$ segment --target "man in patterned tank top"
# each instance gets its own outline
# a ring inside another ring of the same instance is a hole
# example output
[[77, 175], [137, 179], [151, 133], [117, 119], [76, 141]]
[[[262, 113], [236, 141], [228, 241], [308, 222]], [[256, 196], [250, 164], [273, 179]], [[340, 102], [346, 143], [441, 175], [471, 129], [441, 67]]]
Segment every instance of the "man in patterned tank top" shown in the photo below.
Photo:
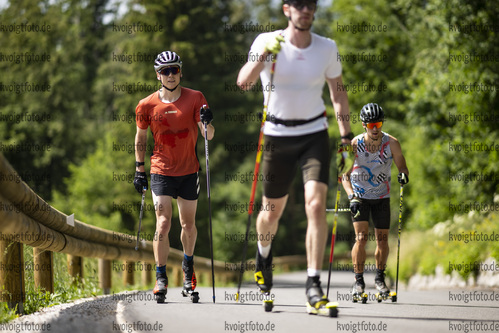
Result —
[[409, 173], [400, 144], [397, 139], [381, 130], [384, 119], [384, 113], [381, 107], [374, 103], [369, 103], [362, 108], [360, 116], [365, 132], [355, 137], [352, 141], [352, 145], [355, 156], [354, 166], [344, 175], [343, 187], [348, 195], [356, 237], [356, 241], [352, 249], [352, 259], [355, 276], [355, 282], [353, 286], [353, 293], [364, 293], [365, 285], [363, 275], [366, 256], [365, 246], [368, 240], [370, 215], [374, 225], [376, 242], [377, 247], [375, 251], [376, 269], [375, 285], [379, 292], [384, 293], [389, 292], [384, 280], [387, 258], [389, 252], [388, 241], [390, 222], [390, 195], [391, 167], [393, 159], [399, 171], [398, 180], [401, 185], [407, 184], [409, 180]]

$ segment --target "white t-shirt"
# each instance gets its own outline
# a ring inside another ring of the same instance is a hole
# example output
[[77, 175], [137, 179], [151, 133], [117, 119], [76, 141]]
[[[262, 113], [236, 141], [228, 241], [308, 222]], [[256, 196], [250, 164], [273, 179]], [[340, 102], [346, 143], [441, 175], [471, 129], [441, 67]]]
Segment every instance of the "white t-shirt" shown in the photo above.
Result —
[[[325, 111], [325, 106], [322, 97], [323, 88], [326, 78], [335, 78], [341, 75], [342, 68], [338, 55], [336, 43], [332, 40], [313, 33], [311, 43], [306, 49], [300, 49], [291, 44], [284, 33], [285, 42], [281, 43], [281, 50], [278, 54], [274, 74], [273, 84], [274, 88], [270, 87], [270, 73], [272, 62], [269, 56], [264, 68], [260, 74], [264, 96], [264, 103], [267, 103], [269, 89], [272, 89], [266, 117], [274, 116], [279, 119], [288, 120], [305, 120], [314, 118]], [[322, 117], [312, 122], [296, 126], [285, 126], [281, 124], [276, 124], [266, 121], [264, 128], [264, 134], [274, 136], [296, 136], [314, 133], [325, 129], [329, 126], [326, 117]], [[249, 59], [262, 53], [268, 40], [280, 34], [282, 30], [264, 33], [257, 36], [250, 49]]]

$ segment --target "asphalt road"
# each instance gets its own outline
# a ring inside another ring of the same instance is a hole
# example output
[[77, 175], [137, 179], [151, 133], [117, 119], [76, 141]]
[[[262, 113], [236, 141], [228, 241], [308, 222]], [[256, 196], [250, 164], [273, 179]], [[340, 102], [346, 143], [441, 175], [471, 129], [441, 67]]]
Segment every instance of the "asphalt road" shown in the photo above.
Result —
[[[353, 280], [353, 273], [333, 272], [330, 300], [339, 302], [339, 318], [331, 318], [306, 314], [304, 287], [306, 272], [299, 272], [276, 276], [272, 296], [276, 298], [273, 312], [265, 313], [259, 293], [253, 284], [244, 284], [241, 293], [241, 303], [234, 302], [236, 288], [216, 288], [216, 304], [212, 303], [212, 289], [208, 287], [197, 288], [201, 298], [199, 303], [195, 304], [180, 295], [180, 288], [169, 288], [166, 303], [158, 305], [152, 298], [151, 292], [127, 293], [80, 303], [61, 310], [49, 309], [39, 314], [23, 317], [21, 322], [51, 324], [50, 330], [35, 330], [31, 327], [30, 332], [170, 332], [353, 332], [426, 332], [499, 332], [499, 290], [464, 290], [410, 291], [399, 289], [398, 303], [387, 301], [379, 303], [374, 299], [374, 275], [365, 274], [369, 299], [368, 304], [352, 303], [348, 292]], [[327, 285], [327, 272], [322, 273], [323, 288]]]

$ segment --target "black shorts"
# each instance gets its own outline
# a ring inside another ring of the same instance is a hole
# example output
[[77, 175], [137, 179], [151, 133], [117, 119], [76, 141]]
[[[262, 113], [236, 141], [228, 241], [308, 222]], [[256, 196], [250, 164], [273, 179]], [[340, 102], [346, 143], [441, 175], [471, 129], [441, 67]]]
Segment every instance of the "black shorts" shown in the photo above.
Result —
[[308, 180], [313, 180], [328, 184], [329, 180], [329, 165], [330, 161], [329, 140], [327, 130], [318, 132], [302, 136], [286, 137], [265, 136], [265, 140], [262, 169], [264, 195], [269, 198], [280, 198], [288, 194], [289, 188], [295, 175], [297, 165], [299, 165], [302, 171], [304, 185]]
[[173, 197], [175, 200], [179, 196], [184, 199], [189, 200], [197, 200], [199, 196], [200, 187], [198, 173], [195, 173], [183, 176], [167, 176], [156, 174], [151, 174], [151, 189], [156, 196], [160, 196], [165, 195]]
[[380, 229], [390, 229], [390, 198], [384, 198], [382, 199], [361, 199], [360, 211], [360, 215], [356, 218], [354, 218], [352, 213], [352, 222], [365, 221], [369, 221], [370, 214], [375, 228]]

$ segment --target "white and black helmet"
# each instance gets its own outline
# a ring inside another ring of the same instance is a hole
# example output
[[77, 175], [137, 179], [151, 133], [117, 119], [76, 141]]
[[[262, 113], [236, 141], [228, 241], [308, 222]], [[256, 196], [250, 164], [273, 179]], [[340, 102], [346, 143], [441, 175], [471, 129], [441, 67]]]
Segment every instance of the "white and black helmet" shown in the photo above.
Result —
[[382, 121], [384, 120], [384, 113], [381, 107], [379, 106], [375, 103], [371, 103], [364, 105], [360, 113], [360, 118], [363, 123], [370, 123]]
[[182, 62], [180, 58], [175, 52], [171, 51], [165, 51], [159, 54], [158, 54], [156, 58], [154, 63], [154, 67], [155, 71], [159, 71], [160, 70], [164, 67], [175, 65], [180, 66], [178, 67], [182, 68]]

